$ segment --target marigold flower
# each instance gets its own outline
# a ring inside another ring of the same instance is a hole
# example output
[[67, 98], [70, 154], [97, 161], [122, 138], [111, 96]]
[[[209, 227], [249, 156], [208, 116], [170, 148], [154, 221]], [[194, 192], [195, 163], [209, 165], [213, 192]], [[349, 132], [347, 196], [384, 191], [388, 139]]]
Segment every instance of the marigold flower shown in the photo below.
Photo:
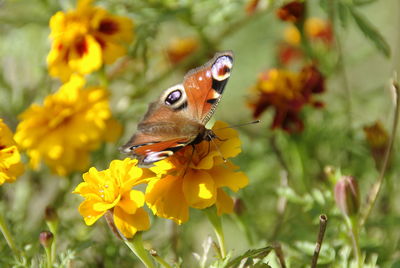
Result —
[[[366, 137], [366, 139], [371, 151], [371, 153], [378, 168], [380, 168], [382, 164], [386, 150], [389, 145], [389, 135], [387, 131], [385, 129], [380, 121], [376, 121], [374, 124], [367, 126], [366, 125], [363, 129]], [[391, 160], [390, 158], [389, 161]]]
[[99, 171], [93, 167], [83, 175], [83, 182], [78, 185], [73, 192], [80, 195], [85, 198], [79, 207], [79, 211], [87, 225], [92, 225], [108, 211], [112, 211], [114, 223], [120, 232], [127, 238], [133, 237], [137, 231], [141, 231], [149, 229], [150, 225], [149, 217], [146, 211], [142, 208], [146, 199], [141, 191], [131, 189], [137, 185], [147, 183], [155, 174], [148, 170], [137, 167], [137, 160], [127, 158], [123, 160], [113, 160], [110, 164], [109, 169]]
[[199, 46], [198, 40], [197, 39], [192, 37], [187, 37], [189, 38], [173, 39], [169, 44], [166, 52], [169, 60], [172, 64], [177, 64], [197, 50]]
[[[325, 20], [318, 18], [308, 18], [305, 22], [304, 26], [305, 30], [305, 33], [310, 40], [316, 42], [320, 41], [327, 45], [331, 45], [333, 41], [333, 30], [331, 24]], [[294, 25], [289, 25], [284, 31], [284, 38], [287, 43], [294, 46], [298, 46], [300, 44], [301, 38], [300, 32], [298, 30]]]
[[21, 175], [24, 171], [24, 167], [22, 163], [21, 164], [20, 154], [18, 150], [17, 145], [13, 138], [13, 135], [11, 131], [0, 117], [0, 186], [5, 182], [11, 183], [15, 181], [17, 177]]
[[47, 59], [50, 76], [57, 77], [66, 82], [72, 73], [87, 74], [100, 68], [103, 63], [110, 64], [126, 53], [125, 45], [133, 40], [133, 23], [129, 18], [110, 14], [105, 10], [99, 7], [91, 6], [91, 0], [79, 0], [77, 9], [64, 12], [59, 11], [51, 18], [49, 23], [51, 30], [52, 47]]
[[43, 105], [33, 104], [24, 112], [20, 116], [21, 121], [17, 128], [15, 139], [22, 149], [27, 150], [27, 153], [30, 158], [30, 163], [33, 168], [37, 169], [42, 159], [56, 174], [65, 175], [73, 171], [83, 171], [88, 167], [89, 161], [89, 153], [97, 148], [104, 141], [117, 136], [114, 132], [120, 130], [120, 128], [110, 128], [108, 124], [115, 124], [109, 105], [108, 93], [107, 90], [101, 87], [95, 87], [83, 88], [85, 80], [77, 76], [73, 76], [69, 82], [65, 84], [56, 93], [46, 97]]
[[299, 115], [304, 105], [310, 104], [316, 107], [321, 107], [324, 103], [313, 100], [313, 94], [318, 94], [324, 92], [324, 79], [321, 73], [317, 70], [315, 66], [306, 66], [299, 72], [294, 72], [285, 70], [273, 69], [267, 71], [260, 74], [257, 84], [252, 89], [257, 96], [250, 101], [250, 106], [253, 110], [253, 116], [257, 119], [267, 108], [271, 107], [275, 109], [275, 116], [272, 124], [272, 128], [281, 128], [288, 132], [297, 132], [303, 130], [303, 123]]
[[233, 212], [233, 201], [223, 188], [226, 187], [235, 192], [244, 187], [248, 184], [248, 178], [244, 173], [238, 171], [238, 167], [225, 159], [236, 156], [241, 150], [238, 135], [235, 130], [228, 128], [224, 128], [227, 124], [220, 122], [216, 122], [212, 129], [218, 138], [210, 142], [204, 141], [194, 147], [194, 152], [192, 146], [187, 146], [170, 157], [155, 164], [156, 166], [151, 169], [161, 176], [150, 181], [146, 190], [146, 202], [156, 216], [174, 220], [178, 224], [185, 222], [189, 219], [189, 207], [200, 209], [204, 209], [215, 204], [217, 208], [218, 215]]

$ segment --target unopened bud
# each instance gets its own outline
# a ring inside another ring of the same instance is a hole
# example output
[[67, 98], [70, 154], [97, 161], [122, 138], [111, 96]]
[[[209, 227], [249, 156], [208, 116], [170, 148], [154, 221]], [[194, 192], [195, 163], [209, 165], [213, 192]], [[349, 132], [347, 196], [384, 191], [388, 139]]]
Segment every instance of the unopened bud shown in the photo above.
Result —
[[45, 208], [45, 218], [46, 222], [54, 222], [58, 221], [58, 216], [54, 208], [50, 206], [49, 206]]
[[344, 215], [348, 216], [352, 216], [358, 213], [360, 205], [359, 190], [357, 182], [354, 177], [348, 176], [342, 176], [342, 178], [336, 183], [334, 192], [335, 196], [336, 203], [337, 205]]
[[44, 248], [50, 248], [53, 242], [54, 238], [53, 234], [49, 231], [42, 231], [39, 236], [39, 240], [41, 244]]

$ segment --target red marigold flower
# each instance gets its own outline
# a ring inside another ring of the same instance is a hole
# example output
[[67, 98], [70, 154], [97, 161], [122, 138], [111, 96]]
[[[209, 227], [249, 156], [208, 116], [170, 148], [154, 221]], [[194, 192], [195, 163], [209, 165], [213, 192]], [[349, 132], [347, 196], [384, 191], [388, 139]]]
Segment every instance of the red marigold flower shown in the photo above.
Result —
[[313, 100], [313, 94], [318, 94], [324, 92], [324, 79], [322, 75], [314, 65], [304, 67], [300, 72], [294, 72], [286, 70], [272, 69], [265, 72], [261, 73], [256, 85], [252, 88], [258, 96], [249, 102], [250, 106], [253, 110], [253, 115], [256, 119], [269, 107], [274, 108], [275, 113], [271, 128], [281, 128], [288, 132], [300, 132], [303, 128], [303, 123], [300, 117], [300, 113], [304, 105], [310, 104], [317, 108], [322, 106], [322, 102]]
[[304, 2], [297, 1], [293, 1], [284, 5], [280, 8], [277, 10], [276, 14], [281, 20], [295, 23], [301, 20], [304, 16], [305, 6]]

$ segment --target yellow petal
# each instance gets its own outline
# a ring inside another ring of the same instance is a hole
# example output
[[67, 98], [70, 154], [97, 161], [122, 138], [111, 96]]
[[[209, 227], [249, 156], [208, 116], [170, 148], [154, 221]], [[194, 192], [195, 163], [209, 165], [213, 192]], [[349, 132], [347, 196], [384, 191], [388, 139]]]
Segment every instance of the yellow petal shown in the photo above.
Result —
[[144, 204], [145, 199], [143, 193], [139, 191], [135, 190], [131, 190], [131, 191], [124, 194], [121, 199], [117, 206], [124, 210], [125, 212], [126, 213], [131, 214], [135, 213], [138, 207], [142, 207]]
[[214, 167], [213, 169], [209, 170], [210, 175], [213, 177], [216, 185], [216, 187], [228, 187], [235, 192], [242, 188], [243, 188], [248, 185], [248, 177], [242, 172], [235, 172], [236, 166], [235, 166], [229, 162], [228, 162], [224, 164], [226, 165], [218, 166]]
[[146, 230], [150, 228], [150, 220], [148, 215], [146, 211], [142, 208], [138, 208], [134, 214], [129, 214], [119, 207], [115, 207], [114, 212], [114, 222], [119, 231], [127, 238], [132, 238], [137, 231], [142, 231]]
[[168, 175], [161, 179], [155, 179], [150, 182], [146, 190], [146, 202], [155, 215], [165, 218], [174, 220], [178, 225], [188, 220], [189, 216], [189, 208], [183, 193], [182, 186], [182, 179], [174, 176]]
[[216, 189], [215, 184], [213, 179], [206, 171], [198, 170], [188, 170], [185, 176], [183, 184], [183, 191], [188, 204], [192, 207], [199, 209], [203, 209], [210, 206], [214, 204], [216, 200]]
[[79, 209], [79, 213], [84, 217], [85, 224], [89, 226], [93, 224], [102, 216], [103, 216], [106, 211], [101, 211], [103, 212], [96, 211], [93, 209], [93, 205], [94, 205], [96, 201], [92, 200], [84, 200], [80, 205], [78, 211]]
[[217, 213], [220, 217], [220, 215], [226, 213], [228, 214], [233, 212], [234, 203], [232, 199], [226, 192], [221, 189], [218, 189], [217, 192], [217, 202], [216, 200]]
[[102, 56], [101, 47], [93, 37], [87, 34], [83, 39], [73, 45], [75, 46], [71, 48], [69, 56], [69, 65], [71, 69], [76, 71], [82, 74], [87, 74], [99, 69], [102, 63]]

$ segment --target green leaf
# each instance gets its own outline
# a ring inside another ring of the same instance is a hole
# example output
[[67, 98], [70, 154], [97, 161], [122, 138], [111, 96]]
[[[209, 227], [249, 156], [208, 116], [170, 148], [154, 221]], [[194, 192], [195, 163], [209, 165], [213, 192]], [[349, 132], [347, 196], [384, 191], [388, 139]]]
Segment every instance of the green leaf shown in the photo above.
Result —
[[372, 24], [360, 13], [355, 9], [351, 6], [349, 5], [347, 6], [360, 30], [361, 30], [370, 41], [372, 41], [376, 48], [387, 57], [391, 56], [390, 55], [390, 48], [388, 44], [384, 38]]
[[376, 1], [377, 0], [353, 0], [353, 4], [357, 6], [360, 6], [372, 3]]
[[266, 247], [258, 249], [254, 249], [246, 251], [245, 253], [235, 258], [224, 266], [225, 268], [232, 267], [236, 267], [243, 259], [248, 258], [259, 258], [261, 259], [265, 257], [270, 253], [273, 248], [269, 246]]

